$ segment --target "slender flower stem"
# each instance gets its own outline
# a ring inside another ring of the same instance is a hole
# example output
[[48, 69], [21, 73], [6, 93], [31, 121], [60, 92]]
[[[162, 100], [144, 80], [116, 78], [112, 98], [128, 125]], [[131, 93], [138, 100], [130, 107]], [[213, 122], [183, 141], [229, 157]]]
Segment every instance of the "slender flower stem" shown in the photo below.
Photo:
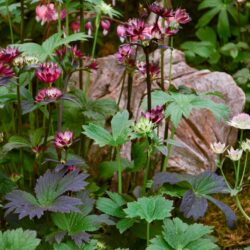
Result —
[[149, 245], [150, 235], [150, 223], [147, 222], [147, 247]]
[[11, 15], [10, 14], [8, 4], [9, 6], [8, 1], [9, 0], [5, 0], [6, 8], [8, 19], [9, 26], [11, 39], [11, 43], [14, 44], [14, 38], [12, 24]]
[[51, 108], [51, 104], [48, 104], [48, 114], [49, 114], [45, 129], [45, 133], [43, 145], [45, 147], [47, 144], [48, 137], [49, 135], [51, 120], [52, 112]]
[[116, 150], [118, 166], [118, 193], [121, 194], [122, 194], [122, 166], [120, 153], [120, 149], [117, 145]]
[[170, 58], [169, 65], [170, 63], [169, 70], [169, 85], [173, 84], [172, 83], [172, 72], [173, 56], [173, 50], [174, 38], [172, 35], [170, 38]]
[[23, 44], [24, 38], [24, 0], [20, 0], [21, 8], [21, 20], [20, 35], [20, 39]]
[[218, 167], [220, 170], [225, 182], [229, 189], [230, 190], [232, 190], [232, 188], [225, 175], [223, 170], [223, 166], [224, 160], [221, 161], [219, 158], [219, 162]]
[[150, 69], [149, 54], [147, 50], [148, 49], [144, 49], [144, 51], [146, 58], [146, 71], [147, 77], [146, 75], [147, 89], [147, 106], [149, 112], [152, 108], [150, 107], [152, 106], [151, 101], [151, 82]]
[[17, 109], [18, 121], [17, 126], [18, 124], [17, 129], [18, 135], [20, 135], [22, 130], [22, 114], [21, 99], [20, 86], [20, 82], [18, 79], [16, 88], [17, 92]]
[[[68, 9], [69, 11], [69, 7], [68, 4], [69, 6], [69, 1], [67, 0], [66, 3], [66, 14], [65, 21], [66, 31], [66, 35], [69, 36], [69, 12]], [[57, 17], [60, 18], [60, 17], [61, 16]]]
[[147, 160], [146, 169], [144, 175], [144, 179], [142, 191], [142, 197], [145, 194], [148, 180], [149, 170], [150, 168], [151, 154], [152, 149], [149, 141], [149, 146], [147, 154]]
[[96, 47], [97, 43], [99, 28], [100, 28], [100, 24], [101, 16], [99, 12], [96, 16], [95, 23], [96, 28], [95, 31], [94, 41], [92, 51], [92, 58], [96, 57], [95, 56]]
[[62, 30], [61, 21], [61, 17], [60, 19], [61, 15], [61, 5], [59, 2], [58, 6], [58, 10], [57, 8], [58, 14], [58, 31], [60, 34]]
[[127, 105], [127, 109], [129, 113], [130, 118], [132, 118], [131, 103], [132, 92], [133, 78], [133, 74], [129, 69], [128, 74], [128, 96]]
[[247, 166], [248, 160], [248, 156], [249, 152], [247, 150], [246, 155], [244, 165], [242, 176], [240, 182], [239, 187], [243, 187], [242, 186], [244, 179]]
[[239, 199], [238, 195], [235, 196], [236, 204], [237, 206], [243, 216], [246, 220], [250, 222], [250, 218], [246, 213], [242, 207], [242, 206]]
[[[84, 0], [80, 0], [80, 32], [84, 32], [84, 8], [83, 3], [84, 5]], [[83, 68], [83, 63], [82, 59], [79, 59], [80, 70], [79, 73], [79, 85], [81, 86], [79, 86], [82, 91], [83, 88], [83, 73], [82, 66]], [[82, 41], [80, 41], [80, 50], [83, 51], [84, 47], [84, 42]]]
[[[173, 142], [167, 144], [167, 155], [164, 160], [163, 168], [163, 172], [165, 172], [166, 171], [168, 166], [168, 162], [170, 157], [172, 147], [172, 143]], [[174, 139], [174, 135], [176, 130], [177, 129], [173, 126], [171, 129], [170, 139], [172, 140]]]
[[[236, 177], [235, 188], [238, 188], [239, 180], [240, 176], [241, 160], [242, 159], [239, 159], [237, 164], [236, 173]], [[239, 146], [241, 146], [243, 139], [243, 130], [241, 130], [240, 133], [240, 137]]]

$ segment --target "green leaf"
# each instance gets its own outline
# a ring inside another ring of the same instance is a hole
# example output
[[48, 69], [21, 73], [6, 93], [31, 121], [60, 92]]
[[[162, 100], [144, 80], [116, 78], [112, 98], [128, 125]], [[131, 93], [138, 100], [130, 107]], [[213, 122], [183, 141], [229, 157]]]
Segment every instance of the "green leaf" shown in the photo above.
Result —
[[201, 224], [195, 224], [189, 225], [183, 222], [178, 218], [174, 218], [173, 220], [167, 219], [164, 222], [163, 230], [162, 235], [155, 238], [151, 240], [151, 243], [147, 249], [148, 250], [166, 249], [173, 250], [186, 250], [184, 249], [193, 250], [197, 249], [202, 250], [208, 250], [219, 249], [214, 243], [213, 239], [208, 235], [212, 233], [213, 228], [209, 226], [205, 226]]
[[119, 194], [108, 192], [108, 196], [109, 194], [110, 198], [99, 198], [96, 203], [96, 205], [97, 209], [109, 215], [120, 218], [124, 218], [125, 216], [125, 214], [123, 210], [122, 211], [122, 206], [127, 203], [126, 202]]
[[218, 17], [217, 30], [219, 36], [222, 40], [227, 41], [231, 34], [230, 30], [230, 26], [227, 12], [226, 8], [225, 8], [221, 10]]
[[201, 41], [205, 41], [209, 42], [215, 46], [217, 41], [217, 39], [215, 31], [210, 27], [206, 27], [208, 26], [201, 28], [196, 31], [196, 35]]
[[119, 112], [112, 118], [111, 123], [112, 131], [112, 135], [115, 142], [119, 145], [124, 144], [124, 143], [126, 140], [129, 132], [129, 128], [131, 124], [131, 121], [129, 121], [129, 115], [128, 111], [124, 110], [126, 111]]
[[0, 198], [2, 194], [3, 195], [7, 194], [7, 193], [12, 191], [16, 186], [15, 183], [2, 172], [0, 172]]
[[31, 144], [30, 143], [26, 138], [18, 136], [14, 136], [10, 137], [10, 138], [8, 143], [4, 145], [3, 150], [6, 152], [8, 152], [14, 149], [27, 148], [31, 148]]
[[203, 27], [207, 25], [220, 11], [220, 7], [216, 7], [208, 11], [199, 19], [197, 24], [196, 27], [197, 28]]
[[126, 214], [128, 218], [134, 218], [138, 217], [143, 220], [145, 220], [149, 223], [150, 223], [155, 220], [162, 220], [165, 218], [170, 216], [170, 213], [173, 208], [173, 202], [165, 199], [164, 197], [158, 196], [150, 196], [152, 197], [147, 197], [139, 198], [137, 201], [128, 203], [127, 208], [123, 210]]
[[22, 228], [19, 228], [15, 230], [8, 230], [4, 232], [0, 232], [0, 249], [5, 250], [35, 250], [39, 244], [40, 240], [36, 238], [36, 233], [35, 231], [25, 230], [24, 232]]
[[199, 4], [198, 9], [199, 10], [201, 10], [207, 8], [213, 8], [219, 6], [223, 6], [223, 2], [220, 0], [204, 0]]
[[120, 233], [121, 234], [134, 225], [135, 221], [134, 219], [127, 218], [120, 220], [116, 225], [116, 226]]
[[95, 144], [97, 144], [101, 147], [108, 145], [113, 145], [113, 139], [109, 132], [103, 128], [97, 125], [93, 124], [91, 124], [83, 126], [84, 131], [83, 134], [84, 134], [88, 137], [94, 140]]

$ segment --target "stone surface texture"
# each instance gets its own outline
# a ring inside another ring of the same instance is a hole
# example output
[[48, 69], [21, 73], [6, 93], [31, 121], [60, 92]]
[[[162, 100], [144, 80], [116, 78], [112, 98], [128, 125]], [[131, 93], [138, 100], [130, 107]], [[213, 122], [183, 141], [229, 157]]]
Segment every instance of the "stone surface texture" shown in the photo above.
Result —
[[[237, 130], [231, 128], [223, 122], [218, 122], [208, 110], [193, 110], [189, 120], [183, 119], [178, 128], [174, 139], [182, 143], [183, 147], [173, 147], [169, 163], [170, 167], [176, 171], [196, 174], [206, 170], [216, 170], [215, 162], [216, 158], [210, 148], [210, 144], [216, 141], [220, 141], [232, 145], [236, 142], [237, 136]], [[183, 53], [174, 49], [173, 54], [172, 82], [176, 87], [183, 85], [193, 88], [199, 93], [217, 91], [222, 92], [223, 98], [215, 97], [211, 97], [214, 101], [228, 105], [230, 109], [230, 117], [234, 116], [242, 111], [245, 103], [245, 97], [244, 93], [236, 84], [231, 76], [225, 73], [217, 72], [212, 72], [205, 70], [200, 71], [189, 66], [185, 61]], [[119, 97], [122, 85], [121, 81], [124, 70], [123, 66], [118, 64], [114, 55], [98, 59], [99, 69], [91, 75], [91, 85], [89, 91], [89, 96], [95, 99], [100, 98], [111, 98], [117, 101]], [[135, 74], [133, 83], [132, 104], [133, 112], [135, 115], [134, 119], [138, 119], [141, 114], [140, 104], [146, 93], [146, 84], [139, 74]], [[165, 71], [166, 87], [168, 84], [168, 80], [170, 50], [166, 50], [164, 59], [165, 63]], [[120, 104], [120, 108], [126, 108], [127, 94], [126, 80], [125, 85]], [[152, 61], [159, 62], [160, 54], [159, 50], [152, 55]], [[129, 147], [125, 147], [123, 154], [129, 156]], [[160, 130], [162, 135], [165, 127], [163, 123]], [[159, 89], [158, 85], [154, 84], [152, 89]]]

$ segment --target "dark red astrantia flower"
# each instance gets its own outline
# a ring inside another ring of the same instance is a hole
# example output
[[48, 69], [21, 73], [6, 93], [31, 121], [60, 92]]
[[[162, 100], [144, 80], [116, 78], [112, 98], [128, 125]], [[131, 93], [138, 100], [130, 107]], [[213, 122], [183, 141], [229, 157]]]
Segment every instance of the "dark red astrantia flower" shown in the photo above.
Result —
[[72, 145], [73, 141], [74, 133], [69, 130], [64, 131], [66, 132], [57, 132], [57, 133], [55, 137], [55, 147], [58, 149], [64, 149], [70, 147]]
[[166, 18], [173, 16], [173, 11], [171, 10], [169, 10], [160, 6], [160, 5], [156, 3], [152, 3], [154, 4], [151, 4], [149, 8], [151, 12], [152, 12], [161, 17]]
[[36, 75], [40, 81], [44, 82], [45, 83], [52, 83], [56, 81], [60, 76], [61, 72], [61, 70], [56, 63], [51, 62], [47, 62], [47, 63], [40, 64], [40, 65], [36, 71]]
[[5, 49], [1, 49], [0, 52], [0, 61], [4, 63], [10, 63], [17, 57], [22, 53], [16, 48], [14, 47], [8, 47]]
[[4, 64], [5, 63], [0, 62], [0, 77], [2, 77], [11, 78], [14, 74], [13, 70], [9, 67]]
[[164, 111], [163, 106], [158, 106], [158, 105], [153, 109], [144, 113], [142, 113], [143, 116], [151, 121], [155, 124], [159, 124], [164, 118], [163, 109]]

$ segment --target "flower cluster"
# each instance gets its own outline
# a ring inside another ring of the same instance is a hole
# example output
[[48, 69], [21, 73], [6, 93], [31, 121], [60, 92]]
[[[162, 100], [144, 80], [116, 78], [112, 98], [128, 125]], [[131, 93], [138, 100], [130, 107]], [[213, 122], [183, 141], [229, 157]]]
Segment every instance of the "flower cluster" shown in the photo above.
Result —
[[[46, 23], [47, 21], [47, 23], [58, 20], [58, 13], [56, 9], [54, 4], [53, 3], [49, 3], [49, 4], [38, 5], [36, 8], [36, 19], [39, 23], [40, 21], [42, 25]], [[66, 15], [66, 11], [64, 8], [62, 11], [61, 9], [60, 18], [63, 19], [64, 19]]]
[[62, 92], [58, 88], [52, 87], [51, 88], [47, 88], [43, 89], [40, 90], [35, 98], [35, 102], [38, 103], [46, 101], [55, 101], [61, 97], [62, 96]]
[[158, 105], [153, 109], [144, 113], [142, 113], [143, 117], [145, 117], [145, 118], [150, 120], [153, 123], [157, 125], [158, 124], [164, 119], [164, 115], [163, 113], [164, 109], [163, 106], [158, 106]]
[[51, 62], [47, 62], [47, 63], [40, 64], [37, 70], [36, 71], [36, 75], [39, 80], [45, 83], [49, 83], [50, 84], [54, 82], [59, 78], [61, 74], [61, 70], [56, 63]]
[[239, 129], [246, 130], [250, 129], [250, 115], [249, 115], [245, 113], [241, 113], [237, 115], [232, 118], [228, 123], [228, 125], [229, 125], [235, 128]]
[[58, 149], [65, 149], [69, 148], [72, 145], [74, 137], [73, 131], [72, 133], [70, 130], [66, 130], [65, 132], [57, 132], [56, 136], [55, 137], [55, 147]]

